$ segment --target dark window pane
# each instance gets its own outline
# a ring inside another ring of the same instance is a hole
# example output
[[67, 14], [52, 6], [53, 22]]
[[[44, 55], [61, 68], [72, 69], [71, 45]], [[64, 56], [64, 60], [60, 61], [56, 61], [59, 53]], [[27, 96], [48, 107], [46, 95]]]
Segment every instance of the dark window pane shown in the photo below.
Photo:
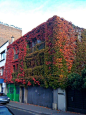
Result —
[[18, 54], [15, 54], [14, 57], [14, 59], [18, 59]]
[[10, 93], [13, 94], [14, 90], [14, 88], [12, 87], [10, 87]]
[[9, 93], [9, 86], [7, 89], [7, 93]]
[[19, 94], [19, 86], [16, 86], [16, 94]]
[[38, 48], [40, 50], [45, 48], [45, 43], [43, 43], [39, 45]]

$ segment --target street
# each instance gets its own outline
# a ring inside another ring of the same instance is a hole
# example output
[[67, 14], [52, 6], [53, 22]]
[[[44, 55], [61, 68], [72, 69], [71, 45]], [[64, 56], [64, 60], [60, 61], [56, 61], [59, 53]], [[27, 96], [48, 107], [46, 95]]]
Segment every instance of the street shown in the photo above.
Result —
[[13, 115], [74, 115], [78, 114], [81, 115], [85, 115], [83, 114], [73, 112], [63, 111], [55, 110], [48, 108], [40, 106], [33, 105], [31, 104], [27, 104], [18, 102], [10, 101], [10, 103], [4, 105], [7, 107], [15, 114]]
[[5, 106], [8, 107], [14, 114], [15, 115], [39, 115], [39, 114], [31, 112], [32, 111], [29, 111], [22, 109], [14, 107], [7, 105]]

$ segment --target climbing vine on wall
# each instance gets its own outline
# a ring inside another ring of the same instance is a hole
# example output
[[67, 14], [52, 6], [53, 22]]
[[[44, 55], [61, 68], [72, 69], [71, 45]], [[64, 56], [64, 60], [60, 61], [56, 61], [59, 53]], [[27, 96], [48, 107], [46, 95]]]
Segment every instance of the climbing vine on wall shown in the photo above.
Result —
[[[49, 25], [52, 29], [51, 33], [48, 29], [47, 34], [46, 40], [47, 50], [45, 54], [45, 61], [46, 65], [45, 70], [47, 71], [45, 71], [48, 81], [49, 86], [53, 87], [54, 89], [58, 87], [60, 87], [65, 88], [67, 85], [66, 80], [67, 82], [67, 75], [71, 72], [71, 68], [74, 60], [76, 44], [75, 43], [76, 39], [74, 30], [71, 23], [70, 23], [65, 20], [58, 17], [54, 17], [52, 23], [52, 20], [49, 20], [48, 27]], [[49, 62], [48, 60], [49, 58]]]
[[[71, 72], [71, 68], [74, 60], [75, 52], [76, 45], [75, 44], [76, 39], [74, 30], [73, 29], [72, 24], [61, 18], [56, 16], [52, 17], [54, 18], [51, 18], [46, 22], [40, 25], [36, 28], [26, 34], [22, 37], [17, 40], [12, 44], [8, 46], [9, 51], [8, 49], [7, 59], [6, 63], [5, 68], [8, 68], [8, 69], [5, 69], [4, 76], [4, 80], [7, 72], [10, 77], [10, 83], [14, 82], [19, 83], [26, 85], [40, 85], [47, 88], [51, 86], [54, 90], [55, 89], [58, 87], [66, 88], [67, 75]], [[35, 42], [36, 40], [40, 40], [42, 41], [40, 42], [45, 42], [45, 46], [44, 44], [43, 47], [45, 49], [41, 49], [41, 43], [38, 45], [39, 44], [35, 44], [35, 47], [32, 48], [33, 41]], [[17, 61], [13, 60], [13, 47], [17, 53], [19, 52]], [[13, 73], [13, 63], [18, 63], [18, 71], [17, 73]], [[10, 67], [11, 71], [12, 72], [9, 72], [9, 69]], [[29, 46], [28, 44], [29, 42]], [[10, 57], [11, 54], [11, 58]], [[13, 74], [13, 78], [12, 76]]]
[[8, 49], [6, 61], [6, 64], [5, 64], [3, 76], [4, 82], [11, 83], [13, 83], [12, 78], [13, 68], [12, 64], [13, 58], [13, 49], [11, 48], [9, 49]]
[[76, 46], [77, 44], [76, 50], [76, 54], [75, 59], [73, 64], [72, 71], [73, 72], [77, 73], [81, 75], [81, 70], [85, 67], [86, 63], [86, 30], [84, 29], [80, 31], [82, 32], [81, 36], [81, 40], [80, 42], [77, 38]]

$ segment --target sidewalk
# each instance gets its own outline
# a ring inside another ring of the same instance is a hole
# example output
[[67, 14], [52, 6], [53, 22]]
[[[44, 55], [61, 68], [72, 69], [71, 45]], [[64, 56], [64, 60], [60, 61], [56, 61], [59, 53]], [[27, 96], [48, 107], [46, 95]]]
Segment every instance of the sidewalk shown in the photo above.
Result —
[[53, 110], [49, 108], [39, 106], [35, 105], [22, 103], [18, 102], [10, 101], [9, 105], [8, 103], [7, 105], [11, 106], [22, 109], [30, 111], [34, 113], [37, 113], [41, 115], [75, 115], [79, 114], [80, 115], [85, 115], [83, 114], [75, 113], [69, 112], [65, 112], [57, 110]]

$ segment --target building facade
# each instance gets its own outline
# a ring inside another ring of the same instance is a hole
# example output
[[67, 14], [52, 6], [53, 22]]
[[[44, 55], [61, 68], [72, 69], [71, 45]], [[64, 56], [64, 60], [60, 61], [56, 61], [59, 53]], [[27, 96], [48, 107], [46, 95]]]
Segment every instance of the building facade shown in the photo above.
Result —
[[[64, 90], [67, 86], [67, 77], [71, 70], [75, 57], [76, 43], [77, 35], [75, 30], [72, 24], [69, 22], [57, 16], [54, 16], [34, 29], [18, 39], [11, 44], [7, 47], [7, 55], [6, 62], [4, 70], [3, 78], [4, 80], [7, 84], [7, 95], [12, 99], [10, 100], [19, 101], [23, 103], [28, 103], [37, 105], [44, 106], [55, 109], [59, 109], [65, 111], [67, 107], [66, 94], [66, 90]], [[79, 37], [81, 42], [81, 32]], [[12, 95], [10, 97], [9, 93], [10, 94]]]
[[2, 92], [6, 93], [6, 84], [4, 83], [4, 79], [2, 79], [3, 77], [4, 68], [6, 60], [7, 48], [7, 46], [13, 42], [15, 40], [22, 36], [22, 30], [19, 28], [12, 26], [14, 25], [9, 26], [8, 24], [3, 24], [5, 23], [0, 22], [0, 91], [4, 91]]
[[[64, 104], [60, 105], [60, 107], [58, 105], [58, 100], [55, 95], [60, 91], [60, 89], [56, 90], [58, 87], [62, 87], [63, 81], [65, 83], [68, 72], [70, 72], [74, 58], [74, 53], [70, 51], [75, 51], [75, 43], [76, 39], [74, 31], [72, 24], [61, 18], [56, 16], [54, 16], [34, 29], [18, 39], [8, 46], [7, 49], [8, 50], [7, 55], [4, 74], [3, 77], [4, 80], [7, 84], [7, 95], [11, 94], [11, 100], [15, 100], [16, 98], [15, 99], [16, 95], [18, 97], [17, 101], [39, 105], [48, 107], [52, 108], [52, 107], [56, 109], [58, 106], [60, 109], [62, 105], [63, 106], [62, 110], [66, 110], [65, 93], [65, 91], [62, 93], [64, 96], [62, 97], [64, 101]], [[70, 47], [69, 43], [70, 44], [72, 45]], [[40, 99], [40, 102], [37, 100]], [[35, 97], [33, 96], [36, 95]]]
[[7, 46], [9, 45], [9, 41], [5, 42], [0, 48], [0, 79], [1, 77], [0, 82], [0, 91], [3, 91], [5, 94], [6, 84], [3, 82], [5, 81], [1, 78], [3, 78], [4, 66], [6, 62], [6, 58]]

